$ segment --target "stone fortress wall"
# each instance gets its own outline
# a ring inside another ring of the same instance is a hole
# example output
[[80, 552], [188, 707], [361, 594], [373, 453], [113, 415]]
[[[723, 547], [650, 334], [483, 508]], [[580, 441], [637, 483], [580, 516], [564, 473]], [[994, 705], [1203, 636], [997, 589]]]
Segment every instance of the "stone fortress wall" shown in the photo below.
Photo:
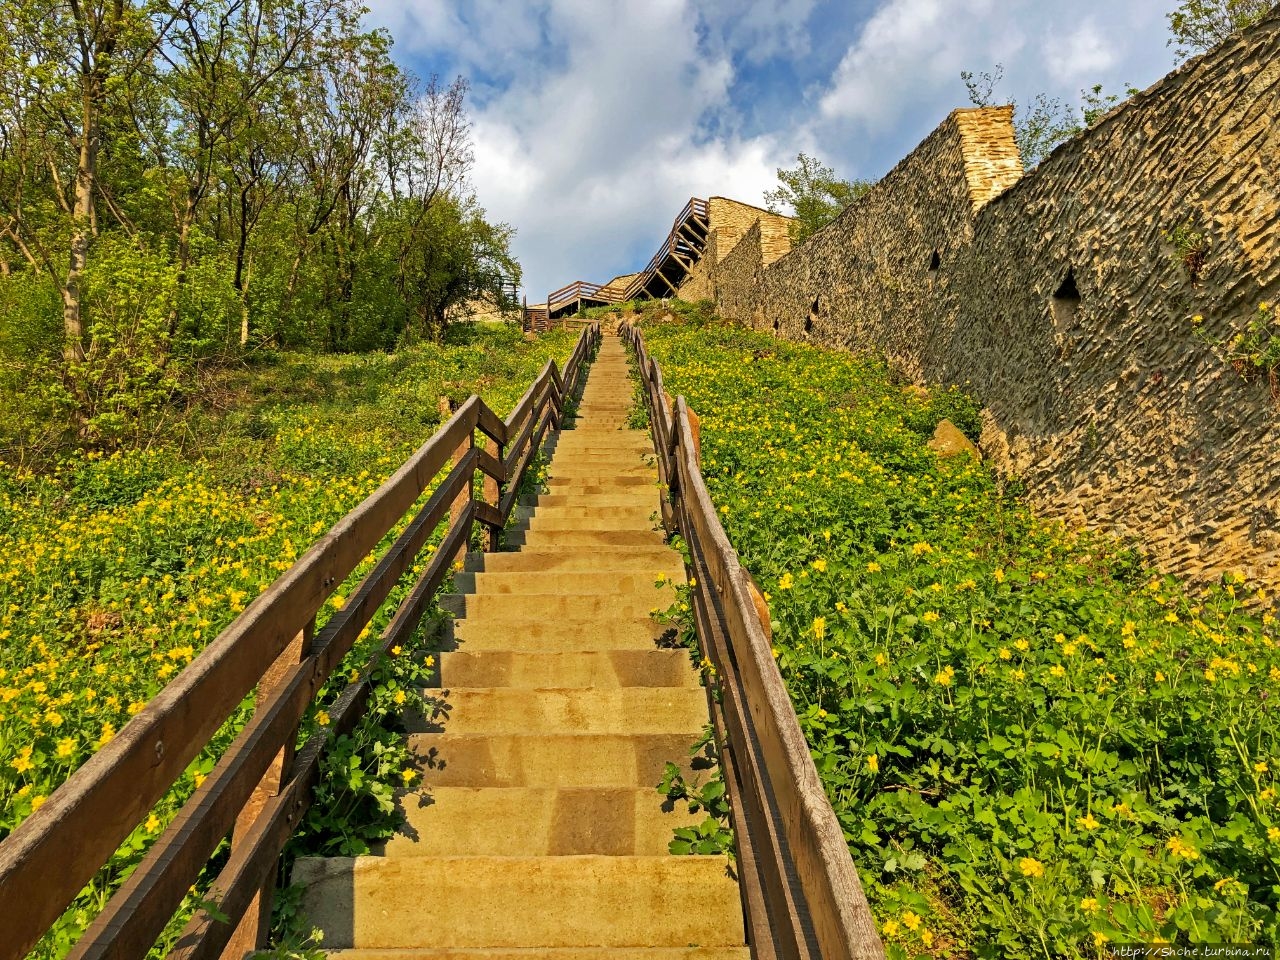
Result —
[[[1232, 568], [1274, 583], [1280, 570], [1280, 416], [1265, 382], [1247, 382], [1196, 336], [1190, 318], [1200, 314], [1208, 334], [1226, 338], [1244, 327], [1261, 301], [1280, 300], [1280, 16], [1274, 15], [1239, 38], [1189, 62], [1023, 173], [1007, 108], [957, 110], [873, 189], [803, 245], [786, 253], [785, 218], [757, 218], [736, 237], [717, 237], [681, 294], [715, 299], [721, 314], [794, 340], [852, 349], [875, 347], [916, 381], [962, 383], [986, 405], [983, 451], [1003, 473], [1022, 477], [1039, 511], [1141, 540], [1165, 569], [1201, 577]], [[1198, 276], [1168, 237], [1178, 227], [1204, 235], [1209, 247]]]

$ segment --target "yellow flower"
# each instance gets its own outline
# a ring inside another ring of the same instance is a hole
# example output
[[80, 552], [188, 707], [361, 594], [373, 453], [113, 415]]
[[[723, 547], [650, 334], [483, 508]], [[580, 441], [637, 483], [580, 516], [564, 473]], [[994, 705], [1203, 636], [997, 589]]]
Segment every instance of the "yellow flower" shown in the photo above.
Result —
[[825, 572], [827, 569], [827, 561], [824, 559], [817, 559], [813, 561], [812, 566], [817, 572]]
[[321, 710], [315, 716], [317, 724], [322, 727], [326, 727], [330, 724], [331, 720], [330, 716], [327, 711]]
[[1092, 831], [1096, 829], [1101, 825], [1099, 821], [1095, 819], [1091, 813], [1085, 816], [1077, 818], [1077, 825], [1083, 829]]
[[1179, 618], [1176, 612], [1171, 611], [1164, 618], [1165, 622], [1170, 624], [1174, 624], [1179, 622]]
[[156, 833], [161, 824], [160, 820], [153, 812], [147, 820], [145, 824], [145, 828], [148, 833]]
[[1008, 660], [1011, 658], [1012, 654], [1011, 650], [1007, 647], [1003, 647], [999, 649], [998, 656], [1003, 660]]
[[69, 757], [74, 751], [76, 746], [76, 740], [70, 737], [59, 740], [56, 749], [56, 755], [61, 758]]
[[[868, 573], [875, 573], [880, 572], [882, 568], [880, 564], [874, 561], [868, 563], [866, 568]], [[888, 921], [891, 923], [894, 921]]]
[[940, 618], [939, 614], [934, 611], [927, 611], [922, 615], [921, 620], [927, 623], [936, 623]]
[[921, 919], [918, 915], [911, 911], [906, 911], [902, 916], [902, 923], [908, 929], [913, 931], [920, 927], [921, 923]]
[[402, 653], [403, 649], [401, 645], [396, 645], [391, 648], [390, 652], [392, 656], [398, 656]]
[[1092, 934], [1095, 946], [1100, 946], [1104, 943], [1109, 942], [1110, 938], [1105, 934], [1099, 931], [1096, 931]]
[[892, 937], [897, 935], [900, 930], [900, 926], [896, 920], [891, 919], [886, 921], [881, 928], [882, 933], [887, 937]]
[[1156, 682], [1164, 682], [1166, 679], [1166, 675], [1161, 671], [1157, 670], [1155, 673], [1155, 678]]
[[1254, 763], [1254, 771], [1258, 773], [1267, 773], [1269, 768], [1267, 762], [1263, 761], [1259, 761]]
[[824, 617], [815, 617], [812, 627], [815, 638], [820, 639], [824, 638], [826, 630], [826, 621]]
[[1034, 858], [1024, 857], [1018, 861], [1018, 866], [1023, 875], [1028, 877], [1035, 878], [1042, 877], [1045, 872], [1044, 864]]
[[877, 773], [879, 769], [878, 756], [877, 754], [871, 754], [867, 756], [867, 766], [872, 773]]
[[789, 572], [784, 574], [779, 581], [779, 589], [784, 590], [791, 589], [794, 584], [793, 578]]
[[1081, 899], [1080, 904], [1080, 908], [1088, 912], [1096, 911], [1099, 907], [1099, 903], [1097, 899], [1092, 897]]
[[400, 774], [403, 782], [407, 785], [416, 775], [416, 771], [411, 768], [404, 768]]
[[114, 737], [116, 732], [113, 724], [109, 722], [103, 724], [100, 736], [96, 744], [97, 747], [101, 748], [110, 742]]
[[31, 802], [31, 810], [33, 813], [41, 808], [47, 800], [47, 796], [43, 795], [37, 795], [32, 797]]
[[[1184, 842], [1180, 837], [1175, 836], [1170, 838], [1166, 846], [1169, 851], [1176, 857], [1180, 857], [1186, 859], [1197, 859], [1199, 856], [1199, 851], [1194, 847]], [[1280, 830], [1276, 833], [1280, 837]]]
[[1019, 651], [1026, 652], [1029, 648], [1030, 645], [1028, 640], [1024, 639], [1017, 639], [1014, 645]]
[[1268, 829], [1267, 833], [1268, 839], [1274, 842], [1280, 842], [1280, 827], [1273, 826]]
[[1005, 571], [1001, 568], [997, 568], [993, 573], [993, 577], [997, 583], [1003, 583], [1005, 579]]
[[18, 774], [23, 774], [33, 769], [34, 763], [30, 760], [33, 748], [29, 745], [21, 750], [17, 758], [11, 762], [11, 766]]
[[1065, 668], [1059, 664], [1051, 667], [1048, 673], [1057, 678], [1061, 678], [1065, 676]]
[[933, 552], [932, 546], [926, 542], [918, 542], [913, 545], [912, 549], [915, 556], [921, 556]]
[[874, 658], [877, 666], [883, 667], [887, 665], [888, 661], [887, 655], [883, 652], [878, 652]]
[[407, 695], [403, 689], [398, 689], [395, 693], [393, 697], [394, 702], [398, 705], [403, 705], [407, 699]]
[[932, 932], [926, 929], [920, 933], [920, 939], [922, 944], [926, 947], [932, 946], [934, 940], [934, 936]]
[[954, 677], [954, 669], [950, 666], [948, 666], [936, 674], [934, 679], [936, 684], [946, 687], [951, 685]]

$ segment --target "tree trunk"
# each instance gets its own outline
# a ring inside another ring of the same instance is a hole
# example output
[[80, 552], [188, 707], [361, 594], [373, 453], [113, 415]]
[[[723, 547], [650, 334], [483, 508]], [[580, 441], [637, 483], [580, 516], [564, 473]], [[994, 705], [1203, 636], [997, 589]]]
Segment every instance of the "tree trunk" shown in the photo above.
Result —
[[61, 289], [64, 324], [64, 358], [69, 362], [84, 361], [87, 351], [87, 340], [82, 313], [81, 281], [86, 267], [92, 232], [94, 197], [100, 121], [95, 89], [97, 78], [94, 72], [86, 71], [83, 81], [81, 133], [74, 194], [67, 275]]

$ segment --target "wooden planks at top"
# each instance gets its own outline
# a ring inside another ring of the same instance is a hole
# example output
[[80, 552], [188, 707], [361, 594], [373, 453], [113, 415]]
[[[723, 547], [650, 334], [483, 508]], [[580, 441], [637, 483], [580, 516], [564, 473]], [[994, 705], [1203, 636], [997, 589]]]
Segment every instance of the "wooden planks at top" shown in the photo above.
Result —
[[[232, 916], [271, 875], [296, 813], [316, 768], [288, 763], [300, 723], [316, 694], [432, 537], [459, 495], [468, 504], [444, 535], [443, 545], [391, 622], [397, 637], [412, 632], [448, 570], [448, 559], [469, 542], [474, 521], [500, 530], [510, 512], [516, 490], [549, 424], [558, 424], [567, 390], [574, 390], [583, 364], [600, 339], [598, 323], [583, 329], [563, 373], [550, 361], [505, 421], [474, 395], [375, 492], [342, 519], [232, 622], [111, 741], [80, 768], [0, 844], [0, 960], [20, 960], [111, 857], [242, 702], [261, 683], [258, 706], [253, 717], [73, 950], [72, 957], [140, 958], [147, 953], [213, 851], [236, 822], [244, 833], [235, 844]], [[340, 609], [313, 639], [311, 633], [320, 607], [418, 501], [451, 460], [452, 469]], [[353, 725], [365, 703], [364, 675], [339, 700]], [[496, 503], [476, 498], [474, 479], [477, 471], [490, 479]], [[280, 802], [253, 800], [255, 816], [242, 817], [251, 796], [264, 783]], [[496, 456], [475, 441], [478, 431], [498, 446]], [[295, 642], [291, 663], [280, 656]]]
[[754, 956], [799, 960], [883, 960], [884, 951], [835, 812], [827, 799], [771, 649], [765, 608], [721, 525], [699, 469], [698, 431], [683, 396], [672, 401], [664, 392], [659, 366], [647, 355], [640, 331], [624, 323], [622, 333], [635, 349], [649, 409], [661, 480], [671, 493], [672, 507], [662, 512], [667, 530], [678, 530], [689, 547], [694, 608], [703, 655], [711, 659], [721, 683], [722, 698], [710, 698], [721, 753], [731, 760], [725, 767], [735, 831], [742, 838], [744, 903]]

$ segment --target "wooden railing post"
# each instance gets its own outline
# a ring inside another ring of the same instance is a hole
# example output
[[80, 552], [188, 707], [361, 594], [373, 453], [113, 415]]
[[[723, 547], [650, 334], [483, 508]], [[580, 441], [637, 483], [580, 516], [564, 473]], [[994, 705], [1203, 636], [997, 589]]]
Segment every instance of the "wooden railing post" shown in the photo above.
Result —
[[[502, 501], [503, 485], [496, 479], [486, 473], [483, 476], [483, 495], [485, 502], [491, 504], [495, 509], [499, 509]], [[499, 549], [501, 530], [495, 527], [491, 526], [486, 529], [485, 540], [485, 550], [491, 552]], [[494, 456], [499, 464], [503, 463], [504, 445], [485, 435], [485, 450]]]
[[[237, 817], [231, 838], [232, 852], [236, 852], [269, 800], [279, 795], [282, 786], [287, 780], [294, 762], [298, 731], [295, 727]], [[266, 946], [270, 928], [275, 877], [270, 875], [254, 898], [222, 953], [223, 960], [240, 960], [249, 954]], [[305, 657], [315, 633], [315, 616], [293, 639], [263, 675], [255, 696], [255, 715], [281, 682]]]
[[[451, 506], [449, 528], [451, 531], [467, 512], [473, 498], [474, 483], [469, 483], [458, 495]], [[475, 445], [474, 426], [465, 441], [461, 443], [452, 455], [451, 463], [454, 467], [467, 455]], [[469, 536], [463, 538], [457, 551], [449, 560], [450, 567], [465, 558], [469, 545]]]

